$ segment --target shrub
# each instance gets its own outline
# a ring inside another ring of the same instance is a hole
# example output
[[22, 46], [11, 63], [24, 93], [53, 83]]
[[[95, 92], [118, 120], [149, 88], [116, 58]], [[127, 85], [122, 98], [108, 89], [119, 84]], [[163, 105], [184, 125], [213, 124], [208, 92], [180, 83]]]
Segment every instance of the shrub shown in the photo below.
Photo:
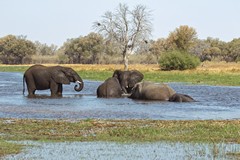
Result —
[[200, 62], [199, 58], [190, 54], [186, 52], [180, 51], [169, 51], [171, 52], [166, 52], [160, 57], [159, 64], [162, 70], [180, 70], [193, 69], [197, 67], [200, 63]]

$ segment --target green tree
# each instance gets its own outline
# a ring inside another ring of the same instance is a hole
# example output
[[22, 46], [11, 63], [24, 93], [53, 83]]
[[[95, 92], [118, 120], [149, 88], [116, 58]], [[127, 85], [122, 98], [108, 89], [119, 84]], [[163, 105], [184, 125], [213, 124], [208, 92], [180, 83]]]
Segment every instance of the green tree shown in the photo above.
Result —
[[58, 48], [56, 45], [52, 44], [51, 45], [43, 44], [38, 41], [35, 42], [36, 50], [36, 55], [34, 55], [30, 58], [32, 58], [32, 63], [57, 63], [61, 60], [59, 60], [59, 56], [57, 54], [57, 50], [58, 52], [57, 48]]
[[99, 57], [101, 53], [102, 53], [104, 49], [103, 38], [102, 36], [96, 33], [90, 33], [90, 34], [84, 37], [82, 37], [71, 39], [66, 42], [65, 43], [63, 47], [64, 47], [64, 51], [67, 56], [68, 56], [70, 64], [71, 63], [98, 63]]
[[118, 46], [122, 53], [124, 65], [124, 69], [128, 71], [128, 55], [133, 52], [136, 47], [140, 45], [143, 41], [147, 42], [151, 33], [151, 22], [150, 24], [151, 16], [150, 11], [147, 10], [145, 6], [141, 5], [137, 5], [133, 10], [130, 10], [128, 6], [125, 4], [119, 4], [119, 5], [115, 12], [114, 13], [109, 11], [105, 13], [102, 17], [103, 18], [101, 21], [95, 22], [93, 26], [106, 40], [116, 44], [116, 46]]
[[226, 42], [222, 41], [221, 42], [218, 38], [214, 38], [208, 37], [205, 41], [205, 43], [207, 43], [209, 47], [204, 49], [202, 53], [203, 58], [204, 57], [209, 57], [206, 59], [211, 60], [223, 60], [227, 57], [228, 57], [229, 50]]
[[150, 49], [149, 49], [151, 54], [155, 56], [157, 60], [158, 61], [159, 61], [159, 57], [165, 52], [166, 52], [168, 47], [167, 46], [166, 39], [161, 39], [163, 38], [159, 39], [155, 41], [153, 41], [150, 45]]
[[228, 44], [229, 53], [228, 55], [228, 59], [225, 60], [230, 61], [240, 61], [240, 38], [236, 39], [234, 39], [230, 42]]
[[79, 43], [81, 37], [77, 38], [75, 38], [69, 39], [65, 42], [62, 48], [63, 48], [62, 51], [63, 49], [66, 56], [67, 54], [69, 61], [69, 63], [78, 64], [76, 63], [81, 63], [82, 51], [82, 50]]
[[176, 50], [189, 51], [189, 49], [195, 45], [195, 42], [197, 38], [197, 33], [194, 28], [190, 27], [186, 25], [184, 25], [177, 28], [172, 32], [169, 35], [167, 39], [167, 43], [169, 43], [171, 47], [170, 46], [168, 50]]
[[27, 41], [25, 36], [21, 36], [7, 35], [7, 36], [0, 38], [0, 59], [3, 64], [19, 64], [24, 63], [24, 60], [29, 59], [31, 55], [35, 54], [36, 53], [36, 49], [35, 44], [28, 40]]
[[212, 59], [210, 58], [209, 60], [208, 57], [209, 59], [208, 55], [204, 55], [204, 51], [209, 48], [210, 48], [210, 44], [208, 43], [204, 40], [197, 39], [195, 45], [190, 48], [189, 52], [193, 54], [194, 55], [195, 55], [199, 57], [201, 61], [210, 60]]
[[43, 55], [41, 56], [50, 55], [55, 55], [58, 47], [56, 45], [52, 44], [50, 46], [45, 43], [46, 44], [43, 44], [38, 41], [35, 42], [36, 50], [37, 51], [36, 54], [39, 55]]

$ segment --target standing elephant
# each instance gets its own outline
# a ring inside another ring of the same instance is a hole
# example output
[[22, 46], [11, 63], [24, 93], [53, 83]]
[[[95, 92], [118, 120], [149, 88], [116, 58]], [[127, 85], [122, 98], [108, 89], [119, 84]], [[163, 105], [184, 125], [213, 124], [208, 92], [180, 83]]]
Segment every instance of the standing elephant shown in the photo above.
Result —
[[62, 95], [62, 91], [63, 89], [62, 84], [70, 84], [70, 82], [74, 82], [79, 84], [79, 86], [75, 85], [74, 89], [78, 92], [82, 90], [84, 85], [83, 81], [79, 75], [71, 68], [59, 66], [54, 66], [48, 67], [41, 65], [34, 65], [29, 68], [29, 69], [25, 71], [23, 78], [23, 95], [25, 90], [24, 80], [25, 80], [27, 85], [28, 91], [28, 96], [30, 97], [34, 96], [36, 90], [41, 90], [50, 89], [51, 93], [51, 96], [60, 96]]
[[140, 72], [136, 70], [128, 71], [115, 70], [113, 74], [113, 77], [116, 77], [119, 81], [121, 87], [124, 93], [127, 94], [131, 93], [132, 89], [134, 86], [136, 84], [141, 81], [144, 77], [144, 75]]
[[104, 81], [105, 82], [101, 84], [97, 89], [97, 97], [100, 98], [120, 98], [122, 96], [123, 92], [119, 82], [117, 78], [115, 77], [111, 77]]
[[181, 94], [176, 93], [171, 87], [165, 84], [154, 83], [150, 82], [139, 82], [141, 83], [137, 83], [134, 87], [132, 93], [132, 94], [128, 97], [133, 99], [152, 100], [166, 101], [177, 102], [190, 102], [194, 101], [191, 97], [187, 95]]

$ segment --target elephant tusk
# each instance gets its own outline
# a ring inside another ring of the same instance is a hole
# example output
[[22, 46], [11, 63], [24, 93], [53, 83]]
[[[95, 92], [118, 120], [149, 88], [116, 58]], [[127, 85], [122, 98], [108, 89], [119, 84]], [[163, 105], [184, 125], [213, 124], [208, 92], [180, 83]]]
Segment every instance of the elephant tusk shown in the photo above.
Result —
[[77, 83], [81, 84], [83, 82], [78, 81], [74, 82]]

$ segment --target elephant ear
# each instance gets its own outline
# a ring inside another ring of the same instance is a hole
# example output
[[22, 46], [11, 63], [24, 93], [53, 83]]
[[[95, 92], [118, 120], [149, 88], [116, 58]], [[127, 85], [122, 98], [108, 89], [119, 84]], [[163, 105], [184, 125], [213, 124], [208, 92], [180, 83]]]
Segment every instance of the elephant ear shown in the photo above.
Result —
[[119, 79], [120, 76], [122, 72], [121, 70], [115, 70], [112, 77], [115, 77]]
[[129, 87], [132, 87], [137, 83], [142, 81], [144, 77], [144, 75], [140, 72], [136, 70], [132, 71], [131, 70], [131, 75], [129, 81]]
[[52, 79], [57, 83], [66, 84], [70, 84], [70, 82], [68, 78], [66, 77], [65, 73], [60, 70], [58, 70], [52, 74]]

